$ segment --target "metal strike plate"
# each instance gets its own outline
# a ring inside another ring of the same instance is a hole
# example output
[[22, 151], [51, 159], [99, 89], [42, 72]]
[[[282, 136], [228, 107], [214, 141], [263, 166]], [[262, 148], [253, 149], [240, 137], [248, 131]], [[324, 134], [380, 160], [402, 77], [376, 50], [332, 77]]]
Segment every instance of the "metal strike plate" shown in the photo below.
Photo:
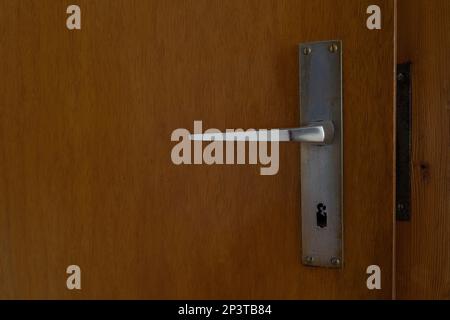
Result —
[[342, 43], [338, 41], [326, 41], [300, 44], [299, 58], [300, 70], [300, 109], [301, 125], [319, 121], [332, 121], [335, 129], [333, 141], [327, 145], [321, 145], [301, 144], [301, 199], [302, 259], [305, 266], [341, 268], [343, 264], [342, 190], [343, 186], [342, 135], [343, 130], [342, 123]]
[[396, 111], [396, 217], [398, 221], [410, 221], [411, 217], [411, 150], [412, 146], [411, 137], [411, 116], [412, 98], [411, 75], [411, 63], [406, 63], [397, 65], [397, 88]]

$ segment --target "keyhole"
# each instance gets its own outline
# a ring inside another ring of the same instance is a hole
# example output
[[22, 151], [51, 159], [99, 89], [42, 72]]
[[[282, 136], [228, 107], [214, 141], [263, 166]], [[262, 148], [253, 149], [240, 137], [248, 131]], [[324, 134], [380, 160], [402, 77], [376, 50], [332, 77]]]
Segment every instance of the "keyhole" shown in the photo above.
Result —
[[325, 228], [327, 225], [327, 216], [326, 207], [323, 203], [319, 203], [317, 206], [318, 211], [317, 211], [316, 215], [317, 219], [317, 225], [321, 228]]

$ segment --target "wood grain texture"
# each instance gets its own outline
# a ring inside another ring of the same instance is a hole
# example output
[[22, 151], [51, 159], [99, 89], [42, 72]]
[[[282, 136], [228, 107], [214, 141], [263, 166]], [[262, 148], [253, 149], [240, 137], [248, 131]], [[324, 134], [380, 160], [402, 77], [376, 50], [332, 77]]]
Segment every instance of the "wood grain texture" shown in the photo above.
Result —
[[449, 75], [450, 65], [449, 59], [450, 55], [450, 2], [446, 0], [398, 0], [398, 62], [412, 61], [413, 108], [412, 139], [412, 221], [398, 224], [397, 229], [397, 296], [401, 299], [450, 299], [450, 79]]
[[[0, 298], [194, 298], [311, 298], [391, 298], [393, 237], [394, 99], [394, 0], [378, 0], [383, 12], [383, 30], [370, 32], [366, 27], [366, 9], [373, 1], [192, 0], [188, 1], [101, 0], [76, 2], [82, 7], [82, 31], [67, 31], [65, 24], [67, 1], [0, 1], [0, 75]], [[260, 176], [258, 166], [175, 166], [170, 161], [172, 129], [193, 127], [193, 120], [203, 120], [204, 128], [267, 128], [298, 125], [298, 77], [297, 44], [302, 42], [341, 39], [344, 46], [344, 172], [345, 267], [342, 271], [302, 267], [300, 260], [299, 145], [289, 144], [280, 146], [280, 170], [277, 176]], [[82, 291], [67, 291], [65, 268], [70, 264], [79, 264], [82, 270]], [[366, 289], [366, 267], [374, 263], [382, 267], [382, 291]]]

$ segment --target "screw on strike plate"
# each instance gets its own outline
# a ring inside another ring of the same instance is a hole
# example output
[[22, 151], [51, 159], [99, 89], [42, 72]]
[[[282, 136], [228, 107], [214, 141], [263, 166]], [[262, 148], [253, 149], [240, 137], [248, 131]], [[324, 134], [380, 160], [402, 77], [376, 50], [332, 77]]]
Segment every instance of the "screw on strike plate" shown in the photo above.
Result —
[[311, 48], [307, 47], [306, 46], [303, 50], [303, 54], [305, 55], [309, 55], [311, 52]]

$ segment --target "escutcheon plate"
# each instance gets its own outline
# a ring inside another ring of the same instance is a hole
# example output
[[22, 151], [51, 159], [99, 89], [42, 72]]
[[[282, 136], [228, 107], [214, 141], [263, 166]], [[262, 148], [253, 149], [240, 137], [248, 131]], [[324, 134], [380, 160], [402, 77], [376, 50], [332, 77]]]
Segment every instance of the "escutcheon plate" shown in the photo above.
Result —
[[331, 144], [322, 146], [306, 144], [301, 144], [301, 218], [302, 240], [302, 260], [305, 265], [319, 267], [341, 268], [343, 264], [342, 190], [343, 186], [342, 121], [342, 41], [327, 41], [325, 42], [304, 43], [299, 45], [300, 85], [300, 121], [302, 126], [312, 122], [331, 120], [334, 124], [335, 134]]

